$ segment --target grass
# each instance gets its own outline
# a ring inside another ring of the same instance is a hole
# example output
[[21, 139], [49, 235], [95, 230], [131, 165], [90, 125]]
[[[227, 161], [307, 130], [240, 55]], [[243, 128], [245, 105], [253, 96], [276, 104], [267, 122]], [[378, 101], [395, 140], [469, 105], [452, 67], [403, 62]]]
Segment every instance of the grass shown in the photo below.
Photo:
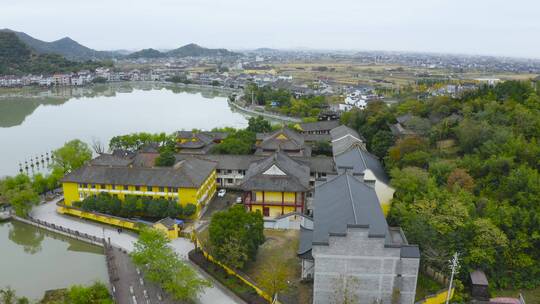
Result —
[[444, 286], [425, 275], [426, 274], [419, 273], [416, 291], [416, 297], [415, 301], [418, 301], [423, 299], [430, 295], [437, 293], [439, 291], [444, 288]]
[[252, 279], [256, 282], [263, 274], [268, 267], [272, 267], [270, 263], [274, 258], [285, 264], [285, 268], [289, 270], [287, 274], [287, 280], [290, 286], [289, 290], [284, 293], [280, 296], [281, 303], [311, 303], [312, 290], [310, 284], [300, 282], [301, 270], [300, 260], [296, 256], [299, 244], [299, 230], [274, 230], [268, 229], [264, 231], [266, 239], [265, 243], [260, 246], [256, 258], [256, 262], [248, 264], [244, 272]]
[[525, 299], [526, 303], [540, 303], [540, 286], [534, 289], [514, 290], [496, 290], [491, 292], [491, 296], [494, 297], [511, 297], [515, 298], [519, 297], [519, 293], [521, 293]]

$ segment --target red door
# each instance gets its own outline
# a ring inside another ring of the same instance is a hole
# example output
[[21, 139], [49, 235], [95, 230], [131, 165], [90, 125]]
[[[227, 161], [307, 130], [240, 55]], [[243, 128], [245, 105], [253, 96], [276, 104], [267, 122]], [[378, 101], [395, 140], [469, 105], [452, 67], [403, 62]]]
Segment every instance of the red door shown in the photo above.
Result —
[[263, 207], [263, 216], [268, 217], [270, 216], [269, 207]]

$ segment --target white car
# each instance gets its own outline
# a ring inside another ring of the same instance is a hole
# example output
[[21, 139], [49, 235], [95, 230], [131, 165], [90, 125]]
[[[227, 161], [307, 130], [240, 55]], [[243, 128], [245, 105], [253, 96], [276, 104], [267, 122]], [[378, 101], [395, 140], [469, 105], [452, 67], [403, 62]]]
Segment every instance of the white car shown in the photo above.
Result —
[[226, 193], [226, 190], [224, 189], [220, 189], [218, 192], [217, 196], [220, 197], [224, 197]]
[[238, 196], [240, 197], [237, 197], [236, 202], [237, 204], [242, 203], [242, 197]]

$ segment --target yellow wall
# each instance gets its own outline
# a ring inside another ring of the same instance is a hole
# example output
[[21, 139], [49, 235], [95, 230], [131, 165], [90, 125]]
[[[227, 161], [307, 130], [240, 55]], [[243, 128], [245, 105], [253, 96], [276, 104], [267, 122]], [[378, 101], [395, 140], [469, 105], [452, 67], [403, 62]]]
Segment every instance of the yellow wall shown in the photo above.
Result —
[[[265, 190], [264, 195], [264, 201], [267, 202], [271, 202], [278, 203], [282, 202], [282, 192], [266, 192]], [[296, 193], [294, 192], [285, 192], [283, 198], [285, 203], [294, 203], [295, 201], [295, 197]], [[256, 201], [258, 202], [262, 202], [263, 200], [263, 195], [262, 191], [257, 191], [256, 194]]]
[[165, 233], [169, 239], [173, 240], [178, 238], [180, 230], [178, 226], [176, 224], [173, 229], [169, 230], [167, 227], [160, 223], [157, 223], [152, 226], [156, 229], [161, 231]]
[[[448, 292], [449, 291], [445, 290], [441, 292], [434, 295], [429, 296], [426, 298], [418, 302], [418, 303], [427, 304], [444, 304], [446, 301], [447, 296]], [[452, 288], [451, 291], [450, 296], [451, 294], [450, 298], [452, 298], [454, 294], [454, 288]]]
[[[132, 230], [136, 231], [140, 230], [141, 225], [136, 222], [131, 220], [114, 217], [96, 213], [83, 211], [79, 209], [62, 206], [60, 206], [56, 209], [58, 213], [71, 215], [99, 222], [114, 226]], [[159, 223], [153, 225], [154, 228], [164, 232], [169, 239], [175, 239], [179, 237], [180, 227], [176, 224], [172, 230]]]
[[78, 185], [75, 183], [63, 183], [64, 199], [66, 205], [71, 206], [73, 202], [78, 201], [80, 200], [79, 195], [78, 189]]
[[[81, 188], [80, 194], [79, 191], [79, 186], [77, 183], [65, 182], [63, 184], [64, 196], [64, 201], [67, 206], [72, 206], [72, 203], [81, 200], [79, 194], [89, 196], [103, 192], [107, 192], [110, 194], [116, 194], [120, 200], [124, 200], [126, 195], [138, 195], [155, 198], [156, 199], [162, 197], [169, 199], [176, 199], [183, 206], [189, 204], [193, 204], [197, 206], [197, 216], [199, 215], [200, 211], [212, 198], [216, 191], [216, 172], [214, 169], [204, 182], [199, 188], [177, 188], [178, 197], [174, 193], [169, 191], [169, 187], [164, 187], [163, 191], [160, 191], [159, 187], [151, 187], [152, 194], [135, 194], [133, 193], [125, 194], [121, 192], [125, 190], [123, 185], [115, 185], [115, 189], [112, 189], [113, 185], [102, 185], [96, 184], [95, 189], [92, 188], [90, 183], [87, 184], [87, 188]], [[145, 192], [149, 191], [147, 186], [141, 185], [138, 191]], [[128, 185], [127, 191], [137, 191], [135, 185]], [[159, 194], [158, 192], [164, 192]]]

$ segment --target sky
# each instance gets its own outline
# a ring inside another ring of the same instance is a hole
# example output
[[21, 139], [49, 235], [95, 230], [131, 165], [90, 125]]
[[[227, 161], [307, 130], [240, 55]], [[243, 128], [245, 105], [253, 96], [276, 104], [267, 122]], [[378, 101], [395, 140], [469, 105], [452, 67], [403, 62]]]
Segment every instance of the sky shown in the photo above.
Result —
[[98, 50], [126, 49], [135, 50], [145, 48], [172, 49], [192, 42], [208, 47], [221, 47], [238, 50], [265, 47], [284, 49], [306, 48], [318, 49], [412, 51], [540, 58], [540, 1], [536, 0], [318, 0], [49, 0], [0, 0], [0, 27], [25, 32], [38, 39], [50, 41], [68, 36], [82, 44]]

